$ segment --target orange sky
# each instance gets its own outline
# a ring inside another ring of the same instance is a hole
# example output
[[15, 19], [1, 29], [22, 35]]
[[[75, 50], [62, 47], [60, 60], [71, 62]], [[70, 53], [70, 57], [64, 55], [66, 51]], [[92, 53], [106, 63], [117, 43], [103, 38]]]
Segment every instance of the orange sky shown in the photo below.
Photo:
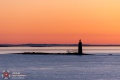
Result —
[[120, 0], [6, 0], [0, 0], [0, 43], [16, 44], [23, 43], [77, 43], [80, 38], [82, 39], [83, 43], [88, 44], [120, 44], [120, 36], [119, 38], [120, 32]]

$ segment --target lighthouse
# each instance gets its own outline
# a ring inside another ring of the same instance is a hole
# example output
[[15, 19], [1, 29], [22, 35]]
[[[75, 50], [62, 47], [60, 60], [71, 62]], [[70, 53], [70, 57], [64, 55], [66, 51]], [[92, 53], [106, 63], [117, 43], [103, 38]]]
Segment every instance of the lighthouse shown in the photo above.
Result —
[[84, 54], [82, 52], [82, 42], [83, 41], [79, 40], [78, 47], [78, 54], [80, 55]]

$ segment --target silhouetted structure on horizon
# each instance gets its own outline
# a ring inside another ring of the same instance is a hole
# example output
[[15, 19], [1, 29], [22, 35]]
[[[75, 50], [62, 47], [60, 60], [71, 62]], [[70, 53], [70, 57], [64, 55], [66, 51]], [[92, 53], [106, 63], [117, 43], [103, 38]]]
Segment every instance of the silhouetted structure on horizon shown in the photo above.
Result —
[[81, 55], [83, 54], [82, 49], [82, 44], [81, 40], [79, 40], [78, 47], [78, 54]]

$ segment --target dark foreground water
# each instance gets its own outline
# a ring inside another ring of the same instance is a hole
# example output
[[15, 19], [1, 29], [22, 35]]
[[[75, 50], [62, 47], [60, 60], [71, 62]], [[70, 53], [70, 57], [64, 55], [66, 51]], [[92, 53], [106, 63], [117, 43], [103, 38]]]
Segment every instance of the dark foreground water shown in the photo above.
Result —
[[[2, 75], [4, 70], [8, 70], [11, 76], [10, 77], [9, 76], [10, 80], [47, 80], [120, 80], [120, 55], [85, 55], [81, 56], [73, 55], [31, 55], [5, 54], [1, 54], [0, 57], [0, 80], [2, 80]], [[14, 76], [17, 74], [18, 74], [18, 76]]]

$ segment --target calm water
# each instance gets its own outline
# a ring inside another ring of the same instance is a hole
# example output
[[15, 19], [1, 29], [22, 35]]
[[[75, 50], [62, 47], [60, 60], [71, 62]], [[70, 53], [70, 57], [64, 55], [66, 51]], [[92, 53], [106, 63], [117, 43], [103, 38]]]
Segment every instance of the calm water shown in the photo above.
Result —
[[[12, 53], [16, 53], [29, 52], [40, 52], [55, 53], [69, 53], [67, 52], [72, 53], [77, 52], [77, 49], [79, 48], [75, 47], [0, 47], [0, 54]], [[85, 53], [92, 54], [90, 53], [95, 54], [100, 54], [98, 53], [102, 54], [100, 53], [106, 54], [115, 53], [113, 54], [118, 53], [120, 53], [120, 46], [84, 46], [83, 49], [84, 54]]]
[[85, 55], [81, 56], [77, 55], [31, 55], [5, 54], [6, 53], [26, 52], [67, 52], [72, 52], [77, 51], [77, 47], [1, 47], [0, 50], [0, 54], [3, 54], [4, 52], [4, 55], [0, 55], [0, 80], [3, 80], [2, 75], [3, 70], [8, 70], [12, 73], [16, 72], [27, 75], [23, 78], [25, 79], [19, 79], [19, 77], [15, 77], [18, 79], [15, 79], [12, 77], [11, 76], [9, 80], [120, 80], [120, 55], [103, 55], [103, 54], [118, 53], [120, 54], [120, 47], [116, 46], [103, 47], [99, 46], [90, 46], [88, 47], [83, 47], [83, 52], [86, 53], [92, 53], [97, 54], [102, 53], [102, 56], [100, 55]]
[[2, 78], [2, 71], [7, 69], [13, 73], [13, 72], [17, 72], [27, 75], [23, 78], [25, 79], [19, 79], [19, 76], [17, 79], [13, 79], [11, 76], [9, 80], [120, 80], [120, 55], [110, 56], [112, 55], [101, 55], [103, 56], [97, 55], [85, 55], [81, 56], [75, 55], [22, 55], [14, 54], [16, 55], [10, 54], [3, 54], [5, 55], [0, 55], [0, 80], [5, 80], [3, 79]]

